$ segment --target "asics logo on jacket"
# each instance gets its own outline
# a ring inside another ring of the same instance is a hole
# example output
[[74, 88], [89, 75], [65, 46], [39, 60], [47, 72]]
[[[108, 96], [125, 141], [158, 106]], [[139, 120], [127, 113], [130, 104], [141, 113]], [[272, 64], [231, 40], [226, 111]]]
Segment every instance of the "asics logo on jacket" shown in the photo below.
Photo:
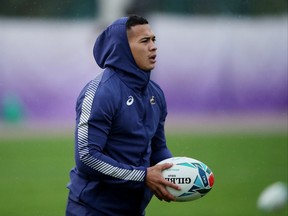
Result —
[[129, 106], [133, 104], [134, 100], [135, 99], [131, 96], [129, 96], [127, 102], [126, 101], [127, 106]]

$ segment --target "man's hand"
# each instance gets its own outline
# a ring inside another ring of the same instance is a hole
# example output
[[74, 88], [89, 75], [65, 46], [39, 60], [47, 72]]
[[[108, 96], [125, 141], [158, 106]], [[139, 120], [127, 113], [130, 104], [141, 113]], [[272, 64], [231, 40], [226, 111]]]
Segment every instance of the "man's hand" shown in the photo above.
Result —
[[162, 177], [162, 171], [169, 168], [173, 166], [173, 164], [168, 163], [164, 163], [166, 164], [157, 165], [147, 168], [147, 172], [146, 181], [147, 186], [151, 189], [159, 200], [164, 200], [168, 202], [176, 200], [174, 196], [167, 191], [166, 186], [168, 186], [177, 190], [178, 190], [182, 189], [177, 185], [168, 181]]

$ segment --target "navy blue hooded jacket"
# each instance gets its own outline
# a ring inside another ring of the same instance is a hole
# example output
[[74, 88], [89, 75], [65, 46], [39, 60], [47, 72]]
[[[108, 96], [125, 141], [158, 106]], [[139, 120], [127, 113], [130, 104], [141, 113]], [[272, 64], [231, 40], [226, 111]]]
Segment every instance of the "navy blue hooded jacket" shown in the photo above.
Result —
[[147, 168], [154, 165], [160, 161], [172, 156], [166, 145], [164, 130], [164, 124], [167, 113], [166, 104], [163, 92], [157, 84], [150, 80], [150, 72], [143, 71], [137, 67], [130, 49], [126, 32], [126, 25], [127, 17], [115, 20], [96, 40], [93, 52], [97, 64], [105, 70], [93, 80], [87, 84], [78, 97], [76, 108], [75, 153], [76, 166], [70, 173], [70, 181], [68, 187], [75, 200], [88, 206], [100, 215], [130, 216], [144, 215], [144, 210], [153, 195], [145, 183]]

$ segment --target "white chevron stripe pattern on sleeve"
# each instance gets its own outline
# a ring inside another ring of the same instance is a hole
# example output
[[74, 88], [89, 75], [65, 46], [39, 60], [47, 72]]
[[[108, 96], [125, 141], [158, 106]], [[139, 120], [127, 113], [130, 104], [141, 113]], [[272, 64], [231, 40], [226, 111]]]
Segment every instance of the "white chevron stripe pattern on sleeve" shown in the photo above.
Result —
[[88, 148], [88, 122], [91, 112], [94, 96], [100, 82], [101, 76], [100, 76], [91, 81], [86, 91], [84, 99], [82, 105], [82, 110], [78, 127], [78, 149], [81, 161], [88, 166], [93, 169], [103, 174], [111, 176], [115, 178], [126, 180], [137, 181], [143, 182], [145, 177], [145, 171], [141, 170], [133, 170], [125, 169], [113, 166], [90, 155]]

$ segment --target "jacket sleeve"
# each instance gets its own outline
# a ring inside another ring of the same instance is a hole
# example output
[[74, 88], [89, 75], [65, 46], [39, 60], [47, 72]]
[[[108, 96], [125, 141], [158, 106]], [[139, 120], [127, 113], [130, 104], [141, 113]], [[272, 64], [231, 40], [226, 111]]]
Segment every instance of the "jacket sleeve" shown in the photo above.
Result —
[[92, 179], [97, 179], [109, 183], [118, 184], [124, 187], [138, 188], [143, 186], [147, 171], [147, 168], [143, 167], [136, 167], [126, 164], [120, 163], [105, 154], [104, 149], [112, 123], [113, 113], [113, 106], [111, 100], [107, 100], [107, 95], [103, 94], [97, 92], [99, 81], [97, 78], [95, 80], [91, 81], [81, 93], [78, 99], [76, 107], [77, 117], [76, 116], [75, 144], [75, 160], [78, 171], [87, 175]]
[[166, 141], [165, 130], [164, 125], [165, 127], [165, 122], [167, 114], [167, 107], [165, 98], [163, 93], [161, 89], [160, 90], [160, 98], [162, 99], [161, 108], [159, 108], [163, 111], [161, 117], [160, 115], [160, 119], [157, 130], [154, 137], [153, 138], [151, 144], [152, 153], [150, 162], [152, 166], [165, 159], [173, 157], [170, 151], [167, 146]]

